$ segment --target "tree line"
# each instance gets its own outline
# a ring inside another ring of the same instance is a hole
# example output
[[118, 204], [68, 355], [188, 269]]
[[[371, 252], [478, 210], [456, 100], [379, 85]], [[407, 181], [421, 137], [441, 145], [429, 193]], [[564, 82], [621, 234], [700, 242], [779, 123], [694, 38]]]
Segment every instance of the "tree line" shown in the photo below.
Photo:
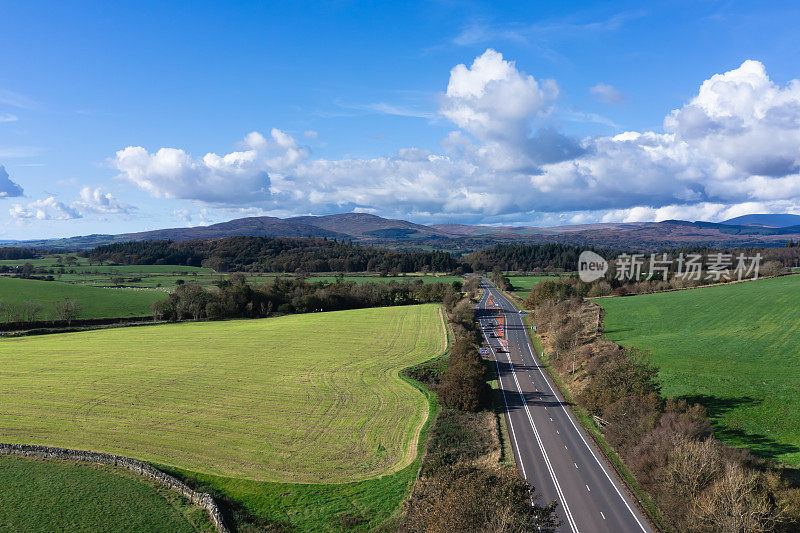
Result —
[[702, 406], [680, 399], [662, 397], [656, 369], [650, 362], [649, 354], [636, 348], [624, 348], [600, 336], [597, 321], [598, 311], [579, 298], [562, 299], [556, 296], [538, 299], [532, 315], [537, 331], [547, 346], [548, 360], [554, 370], [574, 393], [577, 405], [596, 418], [603, 435], [657, 506], [656, 516], [667, 531], [709, 532], [724, 531], [733, 533], [797, 531], [800, 520], [800, 491], [780, 469], [754, 457], [744, 450], [729, 448], [713, 437], [707, 412]]
[[[13, 323], [21, 322], [30, 323], [37, 321], [46, 307], [41, 302], [30, 300], [26, 300], [19, 302], [5, 302], [0, 299], [0, 316], [4, 322]], [[73, 320], [77, 319], [82, 309], [80, 303], [74, 298], [63, 298], [65, 299], [53, 301], [50, 305], [48, 311], [49, 319], [55, 321], [65, 321], [69, 323]]]
[[560, 524], [555, 512], [556, 502], [541, 502], [535, 491], [513, 466], [503, 466], [500, 462], [502, 448], [499, 439], [497, 418], [492, 408], [492, 392], [487, 383], [493, 376], [479, 354], [480, 334], [474, 323], [473, 297], [477, 295], [478, 278], [472, 276], [465, 285], [466, 296], [453, 292], [445, 295], [444, 304], [453, 341], [446, 357], [416, 366], [406, 372], [409, 377], [423, 383], [436, 394], [442, 408], [433, 422], [418, 479], [406, 504], [399, 530], [406, 532], [487, 531], [503, 533], [516, 533], [529, 531], [552, 532]]
[[358, 283], [339, 280], [333, 283], [325, 282], [310, 283], [301, 278], [276, 278], [270, 283], [250, 284], [244, 274], [236, 273], [210, 287], [204, 287], [196, 282], [190, 281], [178, 285], [166, 300], [154, 302], [152, 308], [154, 319], [171, 321], [232, 318], [262, 318], [277, 314], [289, 314], [425, 303], [440, 302], [461, 290], [461, 282], [456, 281], [451, 284], [414, 282], [376, 282]]
[[89, 259], [127, 265], [167, 264], [208, 267], [221, 272], [233, 271], [250, 272], [378, 272], [392, 273], [463, 271], [463, 265], [449, 253], [437, 251], [425, 252], [412, 252], [383, 249], [323, 238], [230, 237], [226, 238], [177, 242], [163, 241], [139, 241], [106, 245], [98, 247], [86, 254]]

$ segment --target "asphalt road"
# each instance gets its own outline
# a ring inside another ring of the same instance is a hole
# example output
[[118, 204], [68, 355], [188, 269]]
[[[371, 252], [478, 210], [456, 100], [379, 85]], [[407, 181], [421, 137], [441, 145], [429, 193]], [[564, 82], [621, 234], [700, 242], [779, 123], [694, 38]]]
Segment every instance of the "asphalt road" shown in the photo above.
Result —
[[[613, 471], [572, 414], [541, 366], [528, 338], [522, 318], [512, 303], [484, 278], [481, 282], [484, 292], [477, 314], [485, 340], [491, 348], [491, 357], [496, 361], [502, 393], [506, 406], [506, 420], [517, 467], [542, 497], [539, 504], [558, 500], [558, 513], [563, 523], [558, 531], [571, 532], [652, 532], [651, 528], [616, 477]], [[494, 338], [489, 335], [488, 323], [498, 324], [485, 309], [490, 296], [505, 316], [504, 337]], [[508, 351], [497, 351], [506, 342]]]

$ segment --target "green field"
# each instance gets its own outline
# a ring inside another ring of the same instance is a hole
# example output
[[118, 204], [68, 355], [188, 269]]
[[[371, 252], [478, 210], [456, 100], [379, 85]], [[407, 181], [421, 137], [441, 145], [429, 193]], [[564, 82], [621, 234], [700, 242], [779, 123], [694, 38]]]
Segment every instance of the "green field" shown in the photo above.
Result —
[[555, 279], [555, 277], [549, 276], [508, 276], [514, 290], [511, 292], [524, 300], [528, 295], [533, 287], [540, 282], [549, 279]]
[[427, 416], [427, 398], [397, 376], [400, 369], [434, 357], [444, 349], [443, 326], [437, 304], [298, 315], [269, 319], [163, 325], [4, 339], [0, 351], [0, 440], [112, 452], [196, 472], [254, 480], [315, 483], [355, 481], [395, 472], [409, 465], [415, 458], [419, 431]]
[[[463, 282], [463, 278], [459, 276], [450, 276], [442, 275], [438, 276], [430, 275], [426, 276], [411, 274], [404, 276], [388, 276], [384, 277], [378, 276], [344, 276], [342, 281], [350, 281], [358, 283], [375, 282], [389, 282], [394, 281], [399, 283], [408, 282], [414, 282], [420, 280], [424, 283], [436, 283], [438, 282], [450, 284], [454, 281]], [[313, 283], [322, 281], [331, 283], [336, 281], [336, 276], [314, 276], [307, 278], [308, 283]]]
[[665, 395], [685, 397], [708, 407], [718, 437], [732, 445], [749, 447], [756, 455], [800, 466], [800, 306], [797, 299], [800, 294], [800, 275], [782, 277], [722, 286], [619, 298], [605, 298], [594, 300], [605, 308], [604, 328], [607, 337], [624, 345], [634, 345], [651, 351]]
[[46, 532], [59, 531], [82, 532], [113, 531], [187, 532], [213, 530], [204, 510], [194, 507], [166, 489], [156, 488], [128, 471], [105, 466], [97, 467], [65, 461], [45, 461], [18, 457], [0, 456], [0, 531]]
[[[150, 315], [152, 302], [166, 298], [166, 293], [162, 291], [113, 288], [101, 288], [51, 281], [42, 281], [16, 278], [0, 277], [0, 301], [7, 305], [17, 305], [26, 300], [40, 303], [43, 307], [36, 319], [41, 320], [51, 319], [49, 313], [53, 302], [67, 298], [74, 298], [79, 302], [81, 310], [78, 318], [96, 318], [142, 316]], [[0, 312], [0, 321], [4, 318]]]

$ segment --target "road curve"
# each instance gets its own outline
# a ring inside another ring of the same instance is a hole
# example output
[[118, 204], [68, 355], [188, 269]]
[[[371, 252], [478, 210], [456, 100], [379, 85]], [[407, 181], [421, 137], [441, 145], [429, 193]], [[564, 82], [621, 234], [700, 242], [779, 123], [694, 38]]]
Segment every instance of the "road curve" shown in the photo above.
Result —
[[[649, 532], [653, 531], [612, 470], [568, 408], [543, 368], [530, 344], [523, 320], [516, 307], [485, 279], [481, 279], [483, 295], [478, 308], [477, 317], [490, 353], [497, 366], [500, 390], [506, 409], [505, 416], [517, 467], [542, 497], [541, 503], [558, 500], [558, 512], [563, 524], [558, 531], [577, 533], [610, 532]], [[502, 314], [505, 325], [504, 331], [496, 337], [490, 337], [489, 323], [498, 326], [497, 314]], [[490, 299], [497, 311], [486, 310]], [[507, 343], [507, 351], [497, 351]]]

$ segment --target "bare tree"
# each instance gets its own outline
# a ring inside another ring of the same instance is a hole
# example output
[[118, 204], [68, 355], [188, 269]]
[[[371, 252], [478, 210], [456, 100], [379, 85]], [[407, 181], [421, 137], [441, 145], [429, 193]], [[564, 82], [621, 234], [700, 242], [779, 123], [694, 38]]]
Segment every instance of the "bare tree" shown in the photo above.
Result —
[[71, 324], [71, 321], [77, 318], [81, 309], [79, 302], [73, 298], [65, 298], [65, 299], [53, 302], [53, 305], [51, 313], [54, 320], [60, 320], [67, 321], [68, 325]]
[[776, 505], [763, 486], [757, 472], [747, 470], [738, 464], [728, 463], [723, 474], [717, 482], [696, 499], [692, 512], [696, 531], [728, 533], [765, 533], [773, 530], [782, 518], [782, 512]]
[[43, 307], [41, 303], [34, 301], [24, 300], [20, 306], [19, 314], [24, 322], [31, 322], [35, 321], [38, 314], [39, 314]]

